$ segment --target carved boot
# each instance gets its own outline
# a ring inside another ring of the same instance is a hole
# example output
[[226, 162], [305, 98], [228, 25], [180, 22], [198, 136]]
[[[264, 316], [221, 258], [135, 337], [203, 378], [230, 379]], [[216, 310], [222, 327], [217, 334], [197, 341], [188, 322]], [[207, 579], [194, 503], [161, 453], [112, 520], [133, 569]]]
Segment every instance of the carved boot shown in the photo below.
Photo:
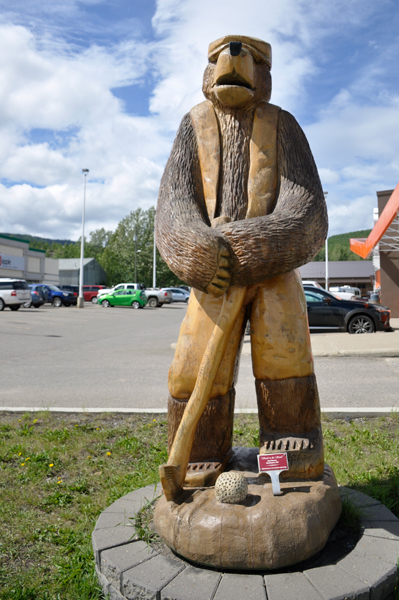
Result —
[[306, 377], [294, 378], [282, 380], [256, 380], [256, 388], [258, 404], [260, 431], [260, 454], [288, 452], [289, 471], [281, 473], [281, 478], [316, 479], [323, 475], [324, 461], [323, 441], [320, 420], [320, 412], [319, 399], [315, 375]]
[[[207, 405], [198, 423], [184, 485], [191, 487], [213, 486], [217, 478], [224, 470], [229, 460], [231, 453], [234, 412], [235, 391], [233, 387], [226, 395], [209, 400]], [[188, 400], [178, 400], [169, 395], [168, 408], [168, 449], [169, 453]]]

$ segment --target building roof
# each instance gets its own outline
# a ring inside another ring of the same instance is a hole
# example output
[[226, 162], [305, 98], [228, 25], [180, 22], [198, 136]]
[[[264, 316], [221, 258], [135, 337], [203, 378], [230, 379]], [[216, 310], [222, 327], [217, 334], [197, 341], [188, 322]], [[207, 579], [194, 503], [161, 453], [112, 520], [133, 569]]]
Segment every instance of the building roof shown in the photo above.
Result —
[[[358, 261], [329, 261], [328, 265], [329, 279], [338, 278], [342, 279], [349, 278], [368, 278], [373, 276], [373, 265], [372, 261]], [[309, 263], [308, 263], [299, 268], [302, 279], [308, 279], [325, 278], [325, 261], [314, 261]]]
[[[73, 258], [69, 259], [59, 259], [59, 269], [60, 271], [65, 270], [79, 270], [80, 268], [80, 258]], [[89, 263], [95, 260], [94, 258], [84, 258], [83, 261], [83, 265], [85, 266]]]

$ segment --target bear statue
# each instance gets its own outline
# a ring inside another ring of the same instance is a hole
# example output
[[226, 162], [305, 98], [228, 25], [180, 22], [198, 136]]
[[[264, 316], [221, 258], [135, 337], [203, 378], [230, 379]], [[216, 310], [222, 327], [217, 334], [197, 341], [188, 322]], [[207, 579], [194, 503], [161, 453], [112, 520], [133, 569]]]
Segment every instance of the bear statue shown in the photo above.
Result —
[[168, 441], [170, 447], [195, 384], [200, 363], [221, 308], [225, 291], [235, 287], [245, 287], [245, 298], [212, 387], [210, 398], [197, 426], [186, 475], [186, 486], [211, 486], [224, 469], [231, 455], [235, 392], [240, 356], [247, 320], [250, 324], [251, 345], [260, 427], [260, 453], [287, 451], [290, 462], [290, 477], [315, 480], [322, 475], [324, 464], [319, 402], [309, 335], [306, 303], [298, 267], [312, 260], [324, 242], [328, 227], [326, 205], [316, 166], [305, 135], [292, 115], [269, 102], [271, 94], [271, 46], [264, 41], [247, 36], [227, 35], [210, 44], [203, 82], [204, 101], [183, 117], [161, 182], [156, 215], [156, 240], [161, 255], [174, 273], [192, 287], [186, 315], [182, 324], [173, 362], [169, 372]]

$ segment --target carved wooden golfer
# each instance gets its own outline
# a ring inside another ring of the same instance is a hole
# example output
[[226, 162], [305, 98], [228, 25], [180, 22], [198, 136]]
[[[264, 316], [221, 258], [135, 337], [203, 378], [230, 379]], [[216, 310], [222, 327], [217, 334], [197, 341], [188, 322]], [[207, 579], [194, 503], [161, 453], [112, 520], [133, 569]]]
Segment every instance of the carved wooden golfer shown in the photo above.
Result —
[[183, 118], [161, 183], [157, 213], [157, 244], [163, 257], [174, 272], [193, 287], [186, 317], [181, 328], [174, 360], [169, 373], [169, 444], [170, 450], [187, 403], [194, 389], [202, 359], [221, 312], [226, 290], [234, 307], [233, 318], [223, 354], [196, 430], [185, 480], [188, 485], [212, 485], [228, 460], [232, 435], [235, 390], [238, 362], [246, 321], [250, 321], [253, 368], [259, 408], [261, 453], [277, 450], [289, 452], [291, 477], [316, 478], [323, 472], [323, 455], [319, 403], [307, 322], [306, 303], [297, 267], [311, 260], [324, 242], [327, 230], [326, 206], [315, 163], [305, 136], [293, 116], [269, 102], [271, 93], [271, 46], [261, 40], [243, 36], [226, 36], [209, 45], [209, 62], [204, 74], [203, 91], [207, 101], [196, 106]]
[[[305, 297], [297, 267], [311, 260], [323, 243], [327, 232], [327, 216], [324, 197], [314, 160], [302, 130], [289, 113], [269, 103], [271, 91], [271, 45], [258, 39], [242, 36], [226, 36], [210, 44], [203, 85], [206, 100], [192, 109], [183, 119], [161, 182], [156, 219], [157, 247], [172, 270], [193, 287], [169, 376], [169, 455], [167, 464], [159, 467], [164, 494], [157, 504], [153, 520], [164, 541], [178, 553], [196, 562], [222, 567], [243, 569], [278, 568], [303, 560], [322, 549], [340, 514], [341, 506], [338, 489], [331, 469], [324, 465], [319, 402], [309, 335]], [[231, 463], [235, 384], [246, 321], [250, 321], [253, 369], [258, 401], [261, 454], [287, 453], [289, 470], [281, 470], [281, 491], [276, 480], [272, 491], [269, 475], [257, 472], [257, 466]], [[229, 479], [241, 481], [242, 475], [248, 479], [248, 494], [224, 489], [222, 480], [216, 491], [211, 487], [226, 467], [244, 472]]]

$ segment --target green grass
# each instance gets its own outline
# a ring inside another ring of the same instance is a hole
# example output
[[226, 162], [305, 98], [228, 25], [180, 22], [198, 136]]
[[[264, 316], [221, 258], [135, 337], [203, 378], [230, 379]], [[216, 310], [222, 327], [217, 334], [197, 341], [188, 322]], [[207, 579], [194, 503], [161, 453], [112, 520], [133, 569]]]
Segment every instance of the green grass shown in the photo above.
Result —
[[[91, 532], [100, 513], [116, 499], [133, 490], [158, 481], [158, 465], [166, 461], [166, 420], [160, 416], [88, 415], [62, 415], [42, 413], [34, 415], [1, 415], [0, 420], [0, 512], [2, 521], [0, 531], [0, 600], [99, 600], [103, 598], [95, 576], [91, 542]], [[339, 483], [364, 492], [380, 500], [399, 517], [399, 419], [394, 415], [388, 418], [346, 421], [327, 420], [323, 422], [327, 463], [333, 468]], [[235, 420], [234, 445], [255, 446], [258, 439], [256, 416], [242, 415]], [[139, 516], [143, 537], [151, 537], [146, 509]], [[350, 523], [355, 518], [348, 506], [344, 511]]]

